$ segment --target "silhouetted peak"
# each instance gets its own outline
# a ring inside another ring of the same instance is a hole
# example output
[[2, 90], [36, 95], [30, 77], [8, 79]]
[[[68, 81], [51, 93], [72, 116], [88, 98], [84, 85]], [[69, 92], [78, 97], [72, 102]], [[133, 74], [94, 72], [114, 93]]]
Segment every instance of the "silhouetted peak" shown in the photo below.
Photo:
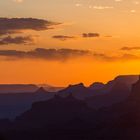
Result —
[[35, 92], [38, 93], [47, 93], [47, 91], [42, 87], [41, 87]]
[[128, 82], [138, 80], [138, 75], [120, 75], [118, 76], [113, 80], [117, 81]]
[[92, 84], [88, 87], [94, 90], [100, 89], [104, 88], [105, 84], [101, 82], [96, 82]]
[[132, 84], [136, 83], [138, 79], [138, 75], [119, 75], [121, 76], [117, 76], [114, 80], [110, 81], [106, 84], [110, 91], [110, 88], [111, 90], [113, 86], [117, 84], [115, 83], [121, 83], [126, 85], [126, 87], [127, 85], [130, 91], [131, 91]]
[[60, 95], [60, 96], [64, 97], [68, 97], [66, 96], [72, 93], [73, 96], [79, 99], [83, 99], [91, 93], [91, 90], [86, 87], [85, 87], [83, 83], [81, 83], [74, 85], [70, 85], [66, 88], [58, 92]]
[[47, 84], [41, 84], [37, 85], [39, 87], [43, 87], [46, 91], [51, 92], [57, 92], [63, 89], [64, 89], [64, 87], [60, 87], [54, 86]]
[[68, 88], [85, 88], [84, 84], [82, 83], [78, 83], [80, 84], [70, 85], [69, 86]]

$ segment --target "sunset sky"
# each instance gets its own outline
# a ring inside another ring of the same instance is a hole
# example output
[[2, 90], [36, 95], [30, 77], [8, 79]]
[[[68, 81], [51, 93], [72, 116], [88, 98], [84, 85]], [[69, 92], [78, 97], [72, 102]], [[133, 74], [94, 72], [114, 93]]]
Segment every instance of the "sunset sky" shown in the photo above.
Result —
[[140, 0], [0, 0], [0, 68], [0, 83], [28, 83], [47, 84], [59, 86], [64, 86], [77, 83], [82, 82], [86, 85], [90, 85], [93, 82], [97, 81], [106, 82], [118, 75], [135, 74], [140, 74]]

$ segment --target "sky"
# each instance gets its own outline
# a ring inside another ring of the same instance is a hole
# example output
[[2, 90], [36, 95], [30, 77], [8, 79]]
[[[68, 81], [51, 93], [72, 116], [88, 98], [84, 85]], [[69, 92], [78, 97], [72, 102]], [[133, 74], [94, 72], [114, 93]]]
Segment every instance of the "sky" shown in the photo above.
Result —
[[139, 74], [140, 72], [140, 16], [140, 0], [1, 0], [0, 3], [0, 64], [0, 83], [13, 83], [24, 83], [47, 84], [59, 86], [65, 86], [70, 84], [74, 84], [82, 82], [86, 85], [89, 85], [96, 81], [104, 82], [105, 83], [118, 75]]

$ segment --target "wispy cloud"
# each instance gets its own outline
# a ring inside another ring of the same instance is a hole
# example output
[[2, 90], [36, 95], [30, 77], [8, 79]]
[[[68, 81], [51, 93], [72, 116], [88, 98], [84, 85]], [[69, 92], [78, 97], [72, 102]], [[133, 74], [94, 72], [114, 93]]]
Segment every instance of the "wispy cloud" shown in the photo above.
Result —
[[21, 3], [25, 0], [12, 0], [17, 3]]
[[0, 45], [4, 45], [13, 44], [25, 44], [23, 45], [29, 44], [33, 42], [33, 38], [30, 36], [18, 36], [14, 37], [9, 36], [5, 37], [4, 37], [0, 39]]
[[136, 50], [140, 50], [140, 47], [122, 47], [121, 50], [127, 51]]
[[112, 6], [91, 6], [91, 8], [98, 10], [110, 9], [114, 9], [114, 7]]

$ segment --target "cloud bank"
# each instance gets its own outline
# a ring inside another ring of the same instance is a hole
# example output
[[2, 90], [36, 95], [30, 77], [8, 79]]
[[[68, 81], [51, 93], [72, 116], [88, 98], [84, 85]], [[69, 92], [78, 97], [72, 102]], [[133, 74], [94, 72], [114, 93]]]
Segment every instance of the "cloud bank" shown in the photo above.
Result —
[[140, 60], [140, 57], [136, 56], [132, 54], [124, 54], [121, 56], [111, 56], [101, 53], [94, 53], [88, 50], [84, 50], [68, 49], [50, 49], [40, 48], [36, 48], [36, 49], [28, 51], [9, 50], [0, 50], [0, 57], [5, 57], [6, 59], [4, 60], [11, 60], [32, 59], [38, 59], [50, 61], [66, 61], [71, 60], [77, 58], [90, 58], [91, 60], [98, 61], [112, 62], [117, 61], [123, 61], [136, 60]]
[[25, 58], [30, 59], [39, 59], [50, 60], [63, 61], [73, 58], [87, 56], [91, 53], [90, 52], [85, 50], [81, 50], [67, 49], [48, 49], [40, 48], [36, 48], [36, 49], [29, 51], [25, 51], [9, 50], [0, 50], [0, 56], [3, 56], [13, 60], [14, 58], [17, 59], [21, 59]]

